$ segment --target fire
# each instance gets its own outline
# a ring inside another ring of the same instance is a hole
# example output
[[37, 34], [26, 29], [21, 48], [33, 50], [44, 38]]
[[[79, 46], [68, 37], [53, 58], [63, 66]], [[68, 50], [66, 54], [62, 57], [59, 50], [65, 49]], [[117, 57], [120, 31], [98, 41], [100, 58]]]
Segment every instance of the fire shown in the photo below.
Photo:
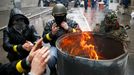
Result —
[[80, 35], [73, 35], [66, 37], [61, 41], [60, 46], [64, 52], [66, 52], [70, 54], [71, 55], [76, 56], [80, 56], [96, 60], [98, 60], [100, 57], [96, 51], [95, 48], [94, 41], [92, 40], [94, 40], [92, 36], [93, 35], [86, 32], [84, 32]]
[[93, 59], [98, 60], [98, 56], [96, 50], [95, 51], [95, 46], [92, 44], [88, 44], [87, 41], [90, 40], [91, 40], [91, 38], [89, 34], [87, 33], [82, 33], [82, 36], [80, 42], [80, 46], [82, 47], [82, 51], [83, 49], [87, 54], [88, 52], [88, 57], [89, 55], [90, 59]]

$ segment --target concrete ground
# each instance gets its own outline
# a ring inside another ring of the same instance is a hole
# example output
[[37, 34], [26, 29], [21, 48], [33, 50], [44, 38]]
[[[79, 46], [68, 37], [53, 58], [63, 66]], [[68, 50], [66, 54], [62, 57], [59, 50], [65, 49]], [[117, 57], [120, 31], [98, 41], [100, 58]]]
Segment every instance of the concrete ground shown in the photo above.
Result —
[[[85, 13], [83, 8], [71, 8], [73, 9], [69, 10], [68, 18], [70, 18], [76, 20], [79, 24], [82, 30], [85, 31], [91, 31], [94, 27], [96, 23], [100, 23], [101, 19], [102, 21], [104, 17], [104, 11], [93, 11], [89, 8], [87, 12]], [[131, 42], [130, 46], [128, 50], [129, 55], [128, 60], [126, 71], [127, 71], [127, 75], [134, 75], [134, 34], [133, 36], [134, 30], [134, 25], [132, 25], [130, 30], [127, 31], [129, 38], [130, 36]], [[0, 31], [0, 51], [1, 49], [0, 56], [0, 62], [5, 63], [9, 61], [6, 58], [6, 52], [3, 50], [2, 45], [2, 31]], [[2, 26], [0, 26], [1, 27], [5, 26], [6, 25], [7, 25], [8, 18], [9, 12], [8, 13], [4, 13], [7, 11], [2, 11], [4, 12], [0, 12], [0, 21]], [[119, 14], [120, 22], [120, 23], [125, 24], [129, 24], [130, 19], [130, 15], [128, 14], [124, 14], [126, 15]], [[26, 16], [32, 15], [34, 13], [40, 13], [38, 12], [43, 10], [38, 8], [34, 11], [35, 10], [30, 10], [30, 8], [29, 8], [25, 10], [28, 10], [27, 14], [29, 14]], [[52, 19], [52, 17], [50, 13], [48, 16], [47, 14], [47, 18], [46, 16], [43, 20], [45, 20], [44, 22], [46, 22], [46, 20], [50, 19]], [[5, 18], [5, 20], [4, 20], [1, 18]], [[39, 28], [37, 31], [40, 30]], [[5, 21], [7, 22], [4, 22]], [[3, 22], [5, 23], [2, 23]]]

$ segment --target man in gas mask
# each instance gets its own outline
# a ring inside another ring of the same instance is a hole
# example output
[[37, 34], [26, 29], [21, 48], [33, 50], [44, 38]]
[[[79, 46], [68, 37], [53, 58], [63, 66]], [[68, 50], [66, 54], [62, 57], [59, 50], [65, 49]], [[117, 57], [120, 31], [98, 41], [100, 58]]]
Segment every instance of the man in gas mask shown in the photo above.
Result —
[[27, 17], [23, 15], [21, 11], [19, 9], [15, 8], [11, 10], [9, 22], [7, 27], [3, 32], [3, 46], [4, 50], [8, 52], [7, 58], [8, 58], [10, 62], [14, 62], [13, 61], [22, 59], [26, 57], [27, 57], [27, 56], [32, 48], [37, 39], [39, 39], [40, 38], [37, 33], [35, 29], [31, 24], [31, 26], [29, 25], [29, 21]]
[[46, 26], [44, 27], [43, 38], [44, 43], [50, 43], [51, 46], [50, 51], [50, 56], [51, 56], [48, 62], [48, 66], [49, 66], [51, 73], [49, 74], [53, 75], [53, 74], [55, 75], [56, 71], [55, 65], [57, 60], [57, 50], [55, 46], [55, 43], [58, 38], [58, 37], [62, 36], [62, 35], [67, 33], [80, 31], [80, 30], [77, 23], [74, 21], [66, 18], [67, 12], [66, 7], [62, 4], [57, 4], [53, 7], [52, 11], [52, 15], [54, 18], [54, 20], [52, 20], [46, 23]]

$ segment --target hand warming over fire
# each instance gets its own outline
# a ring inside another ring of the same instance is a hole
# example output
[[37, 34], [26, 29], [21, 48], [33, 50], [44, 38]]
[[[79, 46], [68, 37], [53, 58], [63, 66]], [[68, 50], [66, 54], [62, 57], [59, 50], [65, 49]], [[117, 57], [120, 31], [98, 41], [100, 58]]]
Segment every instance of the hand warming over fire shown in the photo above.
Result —
[[26, 41], [22, 46], [26, 51], [30, 51], [32, 49], [33, 45], [30, 41]]
[[36, 75], [43, 75], [44, 70], [45, 71], [47, 63], [50, 57], [49, 53], [51, 52], [47, 49], [50, 49], [47, 47], [43, 47], [39, 49], [38, 48], [37, 52], [34, 57], [31, 63], [31, 74]]

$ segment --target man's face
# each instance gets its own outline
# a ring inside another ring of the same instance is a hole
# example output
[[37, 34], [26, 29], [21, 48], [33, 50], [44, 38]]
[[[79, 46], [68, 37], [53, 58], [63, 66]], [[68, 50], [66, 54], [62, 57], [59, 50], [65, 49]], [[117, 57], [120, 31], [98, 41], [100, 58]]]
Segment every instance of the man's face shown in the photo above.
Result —
[[58, 25], [62, 25], [61, 24], [64, 20], [65, 22], [66, 16], [65, 14], [58, 14], [54, 16], [56, 24]]
[[19, 20], [15, 20], [14, 23], [13, 28], [20, 33], [22, 33], [22, 31], [26, 29], [26, 25], [24, 21], [24, 19], [17, 19]]

